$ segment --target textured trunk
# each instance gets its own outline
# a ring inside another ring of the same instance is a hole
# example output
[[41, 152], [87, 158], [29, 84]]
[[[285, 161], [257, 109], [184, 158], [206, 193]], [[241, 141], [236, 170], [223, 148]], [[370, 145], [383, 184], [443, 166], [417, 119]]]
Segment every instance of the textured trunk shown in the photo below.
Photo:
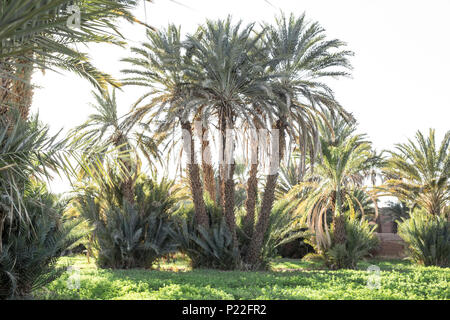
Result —
[[7, 215], [0, 211], [0, 253], [2, 253], [3, 249], [3, 232], [4, 224], [6, 216]]
[[232, 235], [234, 247], [237, 251], [238, 247], [234, 209], [235, 203], [235, 189], [233, 176], [235, 168], [234, 159], [234, 151], [233, 153], [234, 143], [231, 132], [233, 125], [231, 119], [226, 119], [224, 115], [222, 115], [219, 122], [219, 126], [221, 134], [221, 144], [219, 159], [222, 159], [220, 167], [220, 179], [221, 185], [220, 189], [221, 193], [221, 201], [226, 222], [229, 229]]
[[247, 235], [251, 238], [253, 234], [254, 229], [255, 217], [255, 211], [258, 194], [258, 182], [257, 178], [259, 157], [259, 146], [258, 131], [255, 131], [260, 127], [257, 125], [253, 132], [250, 140], [251, 148], [251, 152], [250, 161], [251, 165], [249, 175], [247, 182], [247, 187], [246, 194], [247, 192], [246, 203], [246, 215], [244, 218], [244, 230]]
[[27, 59], [21, 59], [17, 61], [17, 65], [16, 69], [15, 76], [18, 80], [13, 80], [11, 91], [9, 97], [9, 101], [12, 107], [16, 107], [19, 111], [21, 118], [24, 120], [28, 119], [30, 107], [32, 102], [33, 92], [33, 88], [31, 84], [31, 80], [33, 71], [33, 62]]
[[202, 160], [203, 180], [205, 188], [211, 199], [216, 203], [216, 188], [214, 176], [214, 171], [212, 166], [211, 151], [209, 146], [208, 133], [208, 129], [202, 126]]
[[[0, 78], [0, 116], [4, 117], [9, 108], [8, 100], [12, 85], [12, 79], [6, 76], [2, 77], [4, 78]], [[14, 71], [11, 65], [10, 64], [10, 59], [3, 59], [5, 60], [0, 60], [0, 73], [8, 75], [8, 74], [12, 74]]]
[[264, 238], [266, 232], [269, 224], [270, 214], [275, 198], [275, 192], [277, 181], [279, 164], [284, 155], [285, 141], [285, 123], [284, 119], [279, 119], [273, 129], [278, 130], [278, 144], [274, 144], [275, 141], [272, 140], [272, 158], [277, 152], [278, 158], [276, 159], [271, 158], [271, 172], [267, 177], [266, 184], [263, 196], [260, 213], [258, 219], [250, 244], [247, 254], [246, 262], [257, 268], [259, 261]]
[[254, 225], [255, 221], [255, 211], [257, 199], [258, 183], [257, 176], [258, 168], [258, 164], [251, 164], [251, 167], [248, 180], [247, 181], [247, 197], [245, 205], [246, 205], [246, 215], [244, 219], [244, 227], [246, 234], [251, 238], [253, 234]]
[[192, 128], [190, 122], [182, 122], [182, 128], [185, 132], [184, 137], [184, 142], [187, 149], [188, 162], [187, 167], [191, 192], [193, 198], [195, 213], [195, 219], [197, 223], [207, 229], [209, 228], [209, 219], [206, 210], [203, 198], [203, 187], [201, 183], [199, 165], [195, 162], [194, 141], [192, 135]]
[[[125, 176], [119, 186], [119, 187], [124, 199], [130, 204], [133, 205], [135, 204], [135, 194], [134, 190], [135, 180], [132, 163], [131, 164], [131, 159], [127, 158], [128, 159], [119, 159], [120, 163], [124, 167], [125, 171]], [[130, 150], [127, 144], [127, 139], [123, 135], [119, 135], [114, 145], [119, 149], [121, 154], [128, 154], [130, 156], [129, 152]]]
[[333, 219], [333, 227], [334, 233], [333, 240], [334, 244], [344, 244], [346, 241], [345, 218], [345, 216], [341, 213], [342, 205], [341, 192], [340, 187], [338, 187], [336, 192], [336, 196], [335, 213]]
[[258, 168], [258, 143], [257, 139], [252, 138], [251, 143], [251, 166], [247, 183], [247, 191], [246, 189], [247, 196], [245, 206], [246, 204], [246, 215], [244, 218], [244, 230], [251, 239], [254, 230], [255, 216], [255, 211], [258, 193], [258, 182], [257, 178]]
[[[23, 120], [27, 120], [32, 101], [33, 92], [33, 88], [31, 84], [31, 80], [33, 71], [33, 64], [27, 57], [13, 61], [7, 60], [0, 63], [0, 71], [8, 76], [0, 79], [0, 116], [5, 117], [6, 115], [8, 121], [12, 120], [12, 115], [7, 113], [10, 109], [15, 109], [19, 112], [20, 116]], [[32, 58], [31, 53], [28, 57]], [[11, 62], [15, 63], [12, 66]]]
[[344, 244], [346, 241], [345, 219], [345, 216], [342, 214], [338, 215], [340, 216], [334, 216], [333, 221], [333, 225], [334, 233], [333, 240], [334, 244]]
[[134, 205], [135, 203], [135, 199], [134, 194], [135, 196], [134, 190], [135, 180], [132, 176], [125, 178], [125, 180], [121, 185], [122, 195], [123, 193], [124, 198], [129, 204]]

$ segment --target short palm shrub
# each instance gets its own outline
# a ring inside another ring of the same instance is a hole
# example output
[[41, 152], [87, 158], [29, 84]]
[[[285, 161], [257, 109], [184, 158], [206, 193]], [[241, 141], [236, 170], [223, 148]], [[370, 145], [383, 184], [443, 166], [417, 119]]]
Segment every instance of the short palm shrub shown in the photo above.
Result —
[[63, 215], [65, 205], [58, 202], [56, 197], [50, 194], [41, 186], [27, 186], [23, 199], [28, 215], [28, 219], [5, 219], [5, 231], [2, 236], [2, 249], [0, 253], [0, 299], [21, 298], [29, 298], [34, 290], [44, 286], [56, 279], [64, 272], [64, 268], [55, 266], [57, 261], [64, 251], [68, 249], [82, 237], [73, 232], [79, 222], [67, 219]]
[[[358, 262], [362, 260], [366, 256], [370, 255], [370, 251], [377, 247], [378, 243], [378, 239], [374, 233], [376, 226], [369, 225], [368, 221], [364, 219], [346, 219], [346, 223], [345, 227], [346, 233], [346, 240], [344, 243], [336, 244], [332, 244], [331, 248], [325, 253], [327, 264], [331, 269], [339, 269], [343, 268], [348, 269], [355, 269]], [[330, 233], [334, 233], [332, 229]]]
[[[309, 242], [315, 249], [318, 254], [309, 254], [304, 258], [308, 259], [314, 258], [323, 261], [327, 267], [331, 269], [354, 269], [357, 267], [357, 263], [367, 256], [370, 256], [370, 252], [378, 246], [379, 241], [374, 232], [377, 226], [371, 226], [367, 220], [359, 218], [352, 218], [346, 217], [345, 222], [345, 237], [346, 241], [342, 243], [336, 243], [332, 240], [330, 247], [326, 248], [318, 248], [314, 241]], [[331, 227], [330, 234], [331, 239], [334, 239], [334, 231]], [[309, 237], [313, 238], [314, 234]]]
[[178, 244], [181, 251], [189, 256], [193, 268], [208, 268], [226, 270], [264, 270], [268, 268], [270, 259], [276, 256], [281, 245], [299, 238], [303, 235], [300, 225], [292, 214], [289, 201], [283, 200], [276, 202], [269, 219], [269, 225], [265, 234], [258, 265], [246, 265], [244, 259], [251, 239], [249, 235], [245, 233], [243, 225], [245, 212], [243, 208], [239, 209], [237, 223], [238, 247], [233, 246], [232, 235], [221, 213], [221, 209], [212, 201], [205, 197], [206, 210], [210, 223], [208, 230], [194, 223], [194, 205], [189, 205], [179, 210], [173, 233], [174, 241]]
[[270, 214], [268, 227], [264, 237], [261, 253], [259, 261], [259, 265], [252, 266], [252, 269], [263, 270], [268, 269], [270, 260], [278, 255], [280, 250], [283, 245], [298, 239], [304, 235], [304, 230], [305, 230], [300, 222], [300, 217], [295, 215], [293, 211], [293, 203], [286, 199], [282, 199], [275, 202]]
[[398, 230], [399, 235], [407, 244], [407, 250], [409, 254], [409, 258], [419, 264], [427, 266], [433, 266], [450, 267], [450, 223], [445, 215], [439, 215], [435, 216], [419, 210], [415, 210], [409, 219], [404, 219], [399, 223]]
[[169, 232], [170, 228], [170, 216], [175, 200], [171, 192], [172, 182], [165, 180], [158, 183], [150, 179], [143, 179], [135, 185], [136, 202], [132, 205], [123, 199], [120, 204], [112, 201], [113, 197], [106, 197], [107, 201], [95, 192], [86, 191], [77, 197], [77, 206], [80, 213], [89, 223], [93, 229], [93, 239], [92, 246], [99, 267], [119, 269], [142, 268], [150, 268], [154, 261], [162, 256], [174, 251], [176, 246], [171, 239]]
[[239, 258], [238, 251], [233, 247], [232, 236], [226, 223], [221, 214], [221, 210], [211, 199], [205, 198], [205, 206], [209, 219], [210, 225], [207, 230], [202, 226], [195, 223], [194, 217], [195, 213], [194, 206], [190, 203], [177, 211], [172, 232], [172, 237], [178, 246], [180, 251], [187, 255], [190, 259], [192, 268], [206, 268], [226, 270], [236, 269], [238, 264]]

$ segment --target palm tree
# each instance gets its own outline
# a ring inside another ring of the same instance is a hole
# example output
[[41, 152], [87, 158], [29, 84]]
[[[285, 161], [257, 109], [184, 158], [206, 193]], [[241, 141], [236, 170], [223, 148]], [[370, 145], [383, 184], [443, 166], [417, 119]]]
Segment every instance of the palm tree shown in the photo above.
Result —
[[[147, 123], [158, 123], [156, 131], [162, 138], [170, 138], [172, 142], [183, 141], [187, 155], [187, 170], [189, 177], [189, 181], [195, 209], [196, 221], [207, 229], [209, 225], [209, 219], [207, 215], [203, 198], [203, 188], [200, 177], [200, 169], [195, 157], [195, 147], [193, 137], [193, 122], [199, 114], [199, 106], [195, 103], [196, 97], [196, 92], [188, 81], [187, 72], [191, 60], [190, 53], [183, 50], [180, 28], [170, 24], [167, 29], [162, 29], [156, 32], [146, 32], [149, 42], [143, 43], [142, 47], [132, 47], [131, 51], [138, 56], [122, 60], [131, 64], [133, 68], [122, 71], [132, 76], [124, 80], [125, 85], [137, 85], [151, 89], [136, 102], [136, 107], [133, 113], [137, 119], [143, 119], [146, 115], [150, 115]], [[178, 127], [183, 134], [180, 140], [169, 133], [175, 132]], [[151, 102], [139, 107], [140, 102], [151, 96]]]
[[[269, 50], [271, 61], [278, 62], [271, 64], [274, 73], [280, 75], [272, 80], [271, 87], [276, 97], [273, 115], [276, 119], [272, 127], [279, 132], [278, 151], [278, 163], [274, 164], [278, 167], [284, 156], [286, 145], [286, 133], [299, 145], [301, 166], [304, 172], [305, 160], [308, 153], [313, 164], [318, 143], [317, 125], [315, 115], [326, 108], [334, 112], [338, 112], [346, 119], [352, 118], [340, 106], [335, 100], [331, 89], [322, 81], [327, 78], [344, 76], [348, 75], [345, 69], [351, 68], [348, 58], [353, 52], [341, 49], [346, 45], [340, 40], [325, 40], [324, 30], [317, 22], [311, 23], [307, 22], [304, 14], [296, 18], [292, 13], [288, 19], [283, 13], [276, 21], [275, 25], [265, 25], [265, 45]], [[275, 197], [278, 174], [278, 169], [275, 174], [268, 174], [262, 200], [260, 214], [255, 229], [247, 256], [247, 262], [256, 263], [265, 232], [268, 226], [269, 218]]]
[[[14, 219], [19, 219], [24, 222], [29, 221], [27, 209], [23, 202], [23, 196], [26, 185], [33, 181], [41, 181], [51, 179], [51, 173], [57, 170], [70, 174], [74, 174], [67, 159], [72, 156], [78, 159], [76, 149], [70, 144], [68, 139], [61, 139], [57, 136], [50, 136], [48, 127], [43, 126], [36, 117], [26, 121], [21, 118], [17, 110], [10, 110], [7, 117], [0, 117], [0, 240], [2, 237], [3, 228], [6, 218], [11, 224]], [[0, 241], [0, 252], [2, 251], [2, 246]]]
[[[123, 117], [119, 117], [117, 111], [116, 89], [113, 89], [112, 94], [108, 91], [98, 92], [92, 92], [97, 104], [91, 104], [96, 113], [90, 115], [87, 121], [73, 130], [72, 135], [76, 141], [85, 141], [86, 148], [85, 149], [88, 154], [92, 150], [96, 150], [101, 149], [105, 155], [110, 151], [117, 151], [119, 159], [117, 163], [122, 174], [120, 187], [123, 197], [130, 204], [135, 204], [134, 185], [139, 173], [138, 166], [140, 162], [138, 153], [138, 149], [145, 157], [151, 166], [155, 159], [159, 159], [158, 144], [153, 138], [148, 135], [150, 129], [146, 124], [137, 122], [134, 115], [127, 115]], [[96, 149], [92, 148], [94, 144], [98, 147]]]
[[90, 63], [87, 55], [74, 48], [74, 44], [96, 42], [124, 44], [118, 39], [114, 19], [120, 17], [132, 21], [137, 21], [129, 11], [137, 2], [132, 0], [96, 0], [79, 2], [81, 29], [71, 29], [67, 24], [70, 13], [66, 10], [75, 2], [71, 0], [1, 0], [0, 5], [0, 77], [1, 81], [0, 94], [0, 114], [5, 114], [6, 110], [12, 107], [17, 108], [24, 119], [28, 116], [32, 95], [31, 79], [34, 68], [49, 69], [58, 68], [72, 71], [84, 77], [100, 88], [104, 88], [108, 83], [118, 86], [117, 82], [108, 75], [99, 71]]
[[[363, 198], [371, 197], [377, 213], [376, 201], [373, 196], [363, 184], [371, 169], [379, 163], [380, 159], [372, 150], [371, 145], [363, 135], [358, 134], [349, 136], [344, 139], [332, 139], [331, 141], [326, 138], [320, 137], [322, 158], [316, 166], [315, 170], [307, 175], [305, 180], [291, 190], [288, 197], [295, 199], [301, 194], [297, 211], [304, 214], [304, 218], [311, 231], [315, 233], [315, 241], [318, 249], [324, 251], [333, 243], [337, 244], [346, 242], [344, 209], [346, 206], [355, 217], [357, 211], [365, 216], [367, 204], [362, 201]], [[330, 238], [327, 216], [331, 212], [334, 232], [334, 239]], [[337, 128], [336, 132], [341, 131]]]
[[446, 133], [439, 147], [436, 146], [435, 133], [435, 129], [430, 129], [428, 137], [425, 137], [419, 130], [415, 136], [415, 141], [409, 139], [408, 143], [396, 144], [396, 150], [391, 152], [387, 164], [383, 169], [384, 174], [387, 180], [383, 188], [388, 191], [388, 193], [413, 206], [418, 206], [425, 209], [430, 214], [436, 216], [443, 214], [448, 207], [450, 202], [450, 154], [449, 150], [450, 138], [450, 130]]

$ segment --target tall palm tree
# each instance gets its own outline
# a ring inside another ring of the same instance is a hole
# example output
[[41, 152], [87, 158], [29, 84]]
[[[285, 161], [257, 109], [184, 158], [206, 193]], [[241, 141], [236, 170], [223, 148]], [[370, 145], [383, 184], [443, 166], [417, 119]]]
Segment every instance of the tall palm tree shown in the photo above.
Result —
[[[75, 128], [71, 134], [77, 141], [85, 141], [85, 149], [88, 154], [92, 150], [96, 150], [101, 149], [105, 155], [112, 149], [117, 152], [119, 170], [121, 170], [121, 179], [120, 188], [124, 199], [131, 204], [135, 203], [134, 185], [139, 173], [137, 165], [140, 163], [138, 152], [139, 150], [145, 157], [151, 166], [155, 159], [159, 159], [158, 144], [153, 138], [149, 136], [149, 128], [146, 124], [138, 122], [133, 115], [127, 115], [123, 117], [118, 116], [116, 95], [116, 91], [114, 88], [111, 94], [109, 91], [97, 92], [92, 92], [97, 104], [90, 105], [95, 109], [96, 113], [91, 114], [85, 123]], [[98, 147], [96, 149], [92, 148], [94, 144]]]
[[264, 71], [270, 63], [266, 58], [265, 49], [259, 44], [263, 33], [254, 33], [254, 23], [243, 27], [241, 22], [233, 24], [230, 15], [227, 19], [215, 21], [208, 20], [205, 25], [201, 26], [195, 35], [188, 37], [187, 45], [192, 47], [194, 59], [194, 64], [190, 71], [189, 75], [196, 86], [200, 95], [205, 97], [200, 101], [204, 106], [203, 111], [206, 121], [216, 120], [220, 135], [218, 157], [221, 162], [219, 166], [219, 179], [221, 203], [228, 226], [232, 233], [235, 245], [237, 246], [234, 196], [235, 191], [234, 172], [235, 168], [233, 131], [238, 120], [242, 120], [250, 123], [255, 122], [265, 127], [261, 114], [253, 105], [256, 105], [266, 113], [272, 113], [268, 102], [270, 94], [269, 81], [271, 75]]
[[391, 152], [387, 164], [383, 169], [384, 174], [387, 180], [383, 188], [390, 194], [395, 196], [413, 206], [418, 206], [425, 209], [429, 214], [437, 216], [444, 213], [450, 204], [450, 154], [449, 150], [450, 140], [450, 130], [446, 134], [438, 147], [436, 144], [435, 133], [435, 129], [430, 129], [428, 137], [425, 137], [419, 130], [415, 136], [415, 141], [410, 139], [406, 143], [396, 144], [396, 150]]
[[[305, 158], [309, 152], [313, 164], [318, 143], [317, 125], [315, 115], [327, 108], [334, 112], [339, 112], [347, 119], [352, 118], [340, 106], [334, 98], [332, 90], [323, 81], [327, 78], [344, 76], [348, 75], [346, 70], [351, 68], [348, 58], [353, 53], [343, 49], [346, 44], [339, 40], [326, 40], [325, 31], [317, 22], [311, 23], [307, 21], [304, 14], [298, 17], [291, 14], [288, 19], [283, 13], [276, 21], [274, 25], [265, 24], [265, 45], [268, 49], [271, 60], [278, 63], [271, 64], [273, 72], [281, 76], [272, 79], [271, 87], [276, 97], [274, 106], [275, 110], [273, 128], [279, 132], [277, 168], [284, 157], [286, 145], [286, 134], [292, 138], [299, 146], [301, 157], [302, 168], [304, 168]], [[257, 261], [265, 232], [268, 226], [269, 218], [275, 197], [278, 174], [278, 169], [275, 174], [268, 174], [262, 200], [260, 213], [248, 252], [247, 261], [253, 263]]]
[[[203, 188], [200, 176], [200, 169], [195, 157], [195, 148], [193, 136], [194, 127], [193, 123], [199, 114], [199, 106], [196, 102], [197, 97], [193, 85], [189, 82], [187, 74], [191, 59], [191, 52], [183, 50], [180, 28], [170, 24], [167, 29], [162, 29], [155, 32], [147, 32], [148, 42], [143, 43], [142, 47], [134, 47], [130, 49], [137, 57], [126, 58], [122, 60], [131, 64], [132, 69], [121, 70], [130, 77], [124, 80], [124, 85], [136, 85], [145, 87], [150, 89], [136, 103], [136, 107], [133, 113], [136, 118], [141, 119], [149, 115], [147, 122], [159, 124], [156, 131], [162, 137], [169, 138], [173, 141], [182, 140], [187, 151], [187, 170], [189, 177], [189, 181], [195, 209], [196, 221], [206, 228], [210, 225], [203, 198]], [[176, 131], [184, 132], [180, 140], [169, 134]], [[138, 105], [150, 96], [150, 102], [143, 105]]]

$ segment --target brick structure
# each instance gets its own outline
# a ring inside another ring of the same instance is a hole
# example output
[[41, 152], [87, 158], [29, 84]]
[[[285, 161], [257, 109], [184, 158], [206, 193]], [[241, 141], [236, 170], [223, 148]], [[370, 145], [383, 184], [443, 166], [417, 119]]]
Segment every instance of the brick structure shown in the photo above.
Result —
[[393, 233], [394, 229], [394, 224], [389, 216], [389, 208], [380, 208], [379, 213], [380, 214], [378, 224], [377, 232], [376, 234], [380, 242], [379, 248], [374, 252], [374, 255], [380, 257], [393, 257], [400, 258], [405, 257], [405, 251], [406, 245], [404, 241], [395, 233]]

